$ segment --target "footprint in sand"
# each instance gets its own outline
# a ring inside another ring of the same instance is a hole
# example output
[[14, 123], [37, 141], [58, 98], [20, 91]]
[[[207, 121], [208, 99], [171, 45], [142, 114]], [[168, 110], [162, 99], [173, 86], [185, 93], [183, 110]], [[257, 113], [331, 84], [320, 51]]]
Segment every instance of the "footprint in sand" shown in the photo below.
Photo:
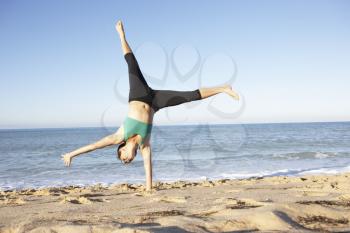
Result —
[[214, 203], [219, 204], [208, 210], [197, 213], [194, 213], [193, 216], [199, 217], [203, 218], [215, 215], [227, 216], [227, 215], [231, 214], [230, 211], [233, 210], [240, 209], [244, 209], [257, 208], [268, 204], [256, 201], [252, 199], [245, 199], [225, 198], [220, 198], [216, 200], [215, 199]]
[[132, 194], [135, 196], [142, 197], [148, 197], [153, 195], [153, 193], [141, 192], [136, 193]]
[[237, 202], [238, 200], [234, 198], [218, 198], [220, 199], [216, 199], [214, 202], [214, 203], [221, 204], [237, 204]]
[[226, 207], [226, 208], [231, 209], [242, 209], [255, 208], [267, 205], [267, 203], [264, 203], [256, 201], [252, 199], [233, 199], [231, 198], [230, 200], [229, 198], [225, 204], [227, 204]]
[[297, 197], [303, 197], [307, 196], [314, 197], [323, 197], [329, 195], [329, 193], [316, 191], [302, 190], [301, 189], [302, 193], [300, 194], [296, 194]]
[[245, 199], [227, 198], [220, 198], [216, 200], [215, 199], [214, 203], [218, 203], [226, 205], [226, 208], [233, 209], [240, 209], [255, 208], [260, 207], [266, 205], [268, 205], [268, 203], [265, 203], [253, 200], [254, 199]]
[[133, 221], [134, 224], [154, 223], [155, 219], [158, 219], [164, 217], [168, 217], [183, 216], [187, 213], [186, 212], [178, 210], [163, 210], [165, 211], [161, 211], [147, 212], [146, 214], [139, 216], [136, 217]]
[[235, 193], [240, 192], [243, 190], [236, 189], [232, 189], [224, 192], [229, 193]]
[[160, 202], [173, 203], [186, 203], [188, 198], [190, 197], [187, 196], [183, 197], [179, 196], [161, 196], [163, 197], [158, 197], [151, 199], [154, 201]]
[[91, 204], [95, 202], [108, 202], [108, 201], [101, 199], [94, 199], [88, 198], [84, 196], [72, 197], [65, 196], [60, 202], [62, 204], [68, 203], [77, 204]]
[[343, 194], [339, 196], [338, 195], [337, 199], [347, 202], [349, 202], [350, 204], [350, 194]]
[[145, 191], [147, 190], [140, 190], [140, 191], [133, 194], [133, 196], [146, 197], [152, 196], [157, 193], [156, 191], [158, 190]]

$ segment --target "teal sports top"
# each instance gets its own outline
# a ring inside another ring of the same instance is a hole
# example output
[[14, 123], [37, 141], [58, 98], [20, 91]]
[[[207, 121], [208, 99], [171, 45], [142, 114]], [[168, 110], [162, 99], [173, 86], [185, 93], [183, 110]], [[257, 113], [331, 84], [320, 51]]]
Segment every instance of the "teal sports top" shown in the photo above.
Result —
[[147, 136], [151, 133], [152, 128], [152, 124], [145, 123], [129, 117], [127, 117], [124, 121], [123, 125], [124, 129], [124, 139], [125, 141], [136, 134], [140, 135], [142, 139], [141, 144], [142, 145]]

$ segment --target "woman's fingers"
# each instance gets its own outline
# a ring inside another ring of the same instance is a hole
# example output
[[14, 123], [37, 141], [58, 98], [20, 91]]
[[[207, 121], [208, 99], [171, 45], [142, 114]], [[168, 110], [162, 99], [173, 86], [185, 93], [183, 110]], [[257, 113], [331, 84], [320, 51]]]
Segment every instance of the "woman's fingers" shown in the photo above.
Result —
[[66, 155], [61, 155], [62, 158], [61, 158], [64, 162], [65, 166], [70, 166], [71, 162], [71, 160], [70, 156]]
[[65, 159], [66, 161], [66, 166], [70, 166], [70, 159], [67, 155]]

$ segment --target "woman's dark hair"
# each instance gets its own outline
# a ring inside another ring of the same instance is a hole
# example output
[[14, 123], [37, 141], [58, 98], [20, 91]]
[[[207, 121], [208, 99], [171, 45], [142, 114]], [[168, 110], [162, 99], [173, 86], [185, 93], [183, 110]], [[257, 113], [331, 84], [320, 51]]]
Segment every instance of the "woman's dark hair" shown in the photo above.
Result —
[[120, 155], [120, 149], [124, 147], [126, 144], [126, 142], [124, 141], [118, 146], [117, 153], [118, 159], [121, 160], [120, 157], [121, 153]]

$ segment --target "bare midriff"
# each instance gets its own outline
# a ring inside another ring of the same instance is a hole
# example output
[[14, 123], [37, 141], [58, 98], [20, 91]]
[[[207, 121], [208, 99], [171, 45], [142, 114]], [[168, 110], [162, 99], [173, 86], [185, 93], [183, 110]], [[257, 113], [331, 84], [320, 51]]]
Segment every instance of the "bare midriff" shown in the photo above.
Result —
[[128, 116], [132, 118], [145, 123], [152, 124], [153, 121], [154, 111], [148, 104], [140, 101], [130, 101], [129, 104]]

